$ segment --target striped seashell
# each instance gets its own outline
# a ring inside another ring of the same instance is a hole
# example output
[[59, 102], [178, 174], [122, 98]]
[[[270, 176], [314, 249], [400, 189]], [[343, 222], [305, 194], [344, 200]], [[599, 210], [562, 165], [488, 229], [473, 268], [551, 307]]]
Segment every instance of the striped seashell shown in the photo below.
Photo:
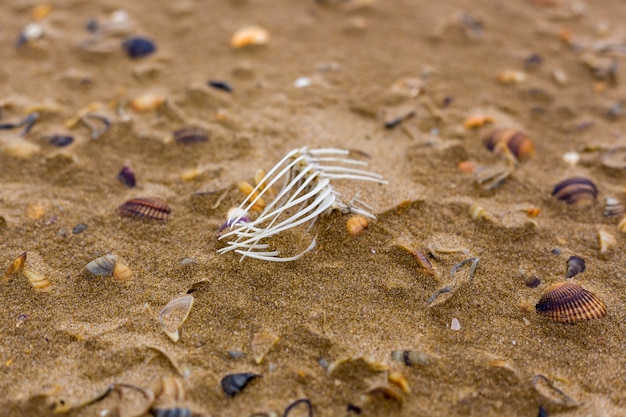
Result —
[[600, 299], [590, 292], [584, 289], [580, 285], [570, 282], [561, 282], [548, 287], [545, 292], [535, 307], [537, 313], [553, 321], [564, 323], [571, 323], [605, 317], [607, 313], [606, 307]]
[[246, 387], [249, 382], [256, 378], [262, 376], [254, 373], [245, 372], [247, 373], [241, 373], [229, 374], [222, 378], [221, 383], [224, 393], [229, 396], [233, 396], [238, 393]]
[[109, 277], [113, 275], [113, 272], [116, 265], [116, 257], [113, 255], [106, 255], [97, 258], [93, 260], [86, 265], [86, 269], [91, 273], [96, 276], [100, 276]]
[[490, 152], [502, 152], [502, 146], [506, 145], [511, 153], [520, 161], [526, 160], [534, 154], [535, 150], [533, 142], [522, 132], [516, 129], [498, 128], [486, 134], [483, 138], [483, 144]]
[[556, 184], [551, 194], [558, 199], [565, 202], [569, 205], [583, 207], [591, 205], [595, 202], [598, 192], [596, 185], [589, 179], [581, 177], [571, 177]]
[[23, 269], [23, 273], [31, 284], [34, 289], [39, 291], [46, 292], [50, 290], [50, 286], [51, 284], [49, 280], [42, 274], [29, 270]]
[[210, 132], [204, 128], [198, 127], [184, 127], [173, 132], [174, 139], [177, 143], [186, 145], [205, 142], [209, 141]]
[[611, 197], [607, 197], [603, 215], [606, 217], [621, 216], [625, 214], [625, 208], [622, 202], [615, 198]]
[[162, 199], [154, 197], [147, 198], [136, 198], [127, 201], [118, 207], [118, 212], [123, 216], [147, 219], [166, 221], [171, 210], [167, 203]]
[[565, 276], [566, 280], [572, 278], [580, 273], [584, 272], [586, 267], [584, 259], [577, 256], [571, 256], [567, 262], [567, 270]]

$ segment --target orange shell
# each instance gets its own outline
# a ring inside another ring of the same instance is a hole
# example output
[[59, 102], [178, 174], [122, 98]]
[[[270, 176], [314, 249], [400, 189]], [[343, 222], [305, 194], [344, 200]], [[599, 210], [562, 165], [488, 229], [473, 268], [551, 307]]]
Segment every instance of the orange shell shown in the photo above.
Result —
[[348, 233], [353, 236], [357, 236], [361, 234], [368, 225], [370, 221], [364, 216], [359, 215], [351, 217], [347, 222], [346, 226]]
[[519, 160], [521, 161], [525, 160], [534, 155], [535, 151], [533, 142], [522, 132], [515, 129], [500, 128], [492, 131], [483, 137], [483, 144], [490, 152], [500, 152], [503, 150], [499, 147], [506, 145], [511, 153]]

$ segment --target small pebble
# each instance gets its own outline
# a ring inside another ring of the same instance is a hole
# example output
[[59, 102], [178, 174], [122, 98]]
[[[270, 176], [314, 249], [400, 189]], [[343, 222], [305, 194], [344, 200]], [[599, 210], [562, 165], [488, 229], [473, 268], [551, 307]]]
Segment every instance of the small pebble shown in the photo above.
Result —
[[457, 318], [453, 318], [451, 322], [451, 330], [455, 331], [459, 331], [461, 328], [459, 320]]
[[294, 81], [294, 87], [297, 88], [302, 88], [310, 86], [312, 83], [311, 79], [307, 77], [300, 77]]
[[127, 39], [122, 43], [122, 47], [127, 53], [130, 58], [135, 59], [142, 58], [147, 56], [155, 52], [156, 48], [155, 44], [151, 40], [141, 37], [133, 37]]
[[72, 229], [72, 233], [75, 235], [79, 234], [85, 231], [88, 227], [87, 225], [83, 223], [79, 223]]

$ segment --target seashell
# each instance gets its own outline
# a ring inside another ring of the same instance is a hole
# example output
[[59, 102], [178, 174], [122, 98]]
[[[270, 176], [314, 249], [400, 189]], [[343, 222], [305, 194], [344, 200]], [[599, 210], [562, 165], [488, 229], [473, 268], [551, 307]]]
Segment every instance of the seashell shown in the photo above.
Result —
[[534, 288], [538, 287], [541, 283], [540, 279], [535, 275], [533, 274], [529, 274], [525, 276], [524, 281], [526, 285], [530, 288]]
[[348, 232], [351, 236], [358, 236], [368, 227], [369, 221], [367, 217], [361, 215], [357, 215], [349, 218], [346, 224], [346, 228]]
[[607, 217], [619, 216], [623, 216], [625, 212], [625, 208], [622, 202], [615, 198], [611, 197], [607, 197], [603, 215]]
[[581, 158], [579, 153], [577, 152], [567, 152], [563, 154], [562, 158], [564, 162], [570, 166], [575, 166], [579, 163]]
[[566, 280], [572, 278], [578, 274], [585, 271], [585, 260], [577, 256], [571, 256], [567, 262], [567, 270], [565, 276]]
[[120, 171], [117, 176], [117, 178], [120, 182], [128, 187], [132, 188], [136, 186], [136, 179], [135, 174], [133, 170], [129, 165], [125, 164]]
[[522, 132], [516, 129], [500, 128], [491, 131], [483, 137], [483, 145], [490, 151], [500, 153], [506, 152], [505, 145], [514, 156], [517, 160], [522, 161], [526, 160], [534, 154], [535, 150], [533, 142]]
[[116, 262], [116, 257], [113, 255], [106, 255], [95, 259], [86, 265], [86, 269], [94, 275], [99, 276], [109, 277], [113, 275], [114, 270]]
[[626, 146], [619, 146], [610, 149], [601, 157], [601, 161], [602, 165], [609, 168], [618, 169], [626, 169]]
[[126, 52], [131, 59], [137, 59], [145, 57], [155, 52], [156, 50], [156, 46], [154, 42], [146, 38], [140, 37], [132, 37], [127, 39], [122, 42], [122, 47]]
[[486, 124], [492, 124], [496, 121], [490, 116], [480, 115], [475, 115], [469, 117], [465, 119], [464, 123], [464, 127], [468, 129], [474, 129], [482, 126]]
[[605, 317], [607, 313], [605, 304], [592, 293], [584, 289], [580, 285], [570, 282], [560, 282], [549, 287], [545, 292], [535, 307], [537, 313], [553, 321], [564, 323], [571, 323]]
[[569, 205], [581, 207], [592, 205], [596, 200], [598, 192], [596, 185], [589, 179], [581, 177], [571, 177], [556, 184], [551, 194], [558, 199], [565, 202]]
[[139, 96], [132, 98], [128, 103], [130, 108], [136, 111], [141, 112], [152, 111], [157, 109], [161, 107], [165, 101], [164, 97], [158, 94], [154, 93], [146, 93]]
[[155, 417], [191, 417], [194, 415], [190, 409], [182, 407], [166, 408], [159, 408], [151, 407], [149, 411], [150, 414]]
[[410, 394], [411, 392], [407, 377], [399, 372], [389, 372], [387, 377], [390, 384], [394, 385], [399, 388], [406, 393]]
[[210, 133], [206, 129], [199, 127], [185, 127], [180, 129], [173, 132], [174, 139], [177, 143], [187, 145], [206, 142], [209, 140]]
[[617, 243], [617, 242], [614, 236], [608, 232], [604, 230], [598, 230], [598, 238], [599, 250], [600, 254], [607, 254]]
[[115, 264], [112, 273], [113, 278], [118, 281], [125, 281], [131, 278], [132, 276], [132, 270], [127, 266], [119, 262], [115, 262]]
[[626, 217], [623, 217], [620, 221], [617, 226], [618, 230], [622, 233], [626, 233]]
[[238, 393], [245, 388], [248, 383], [254, 379], [261, 376], [257, 374], [253, 373], [238, 373], [234, 374], [229, 374], [224, 377], [221, 381], [221, 385], [225, 394], [231, 397]]
[[254, 187], [246, 181], [241, 181], [237, 183], [238, 189], [247, 196], [250, 196], [250, 200], [257, 199], [255, 203], [251, 208], [251, 210], [258, 211], [263, 211], [266, 205], [264, 200], [261, 198], [257, 198], [259, 194], [256, 190], [253, 194]]
[[278, 336], [268, 333], [261, 333], [255, 335], [251, 343], [252, 353], [256, 363], [261, 364], [265, 356], [274, 345], [278, 342], [279, 338]]
[[40, 4], [36, 6], [35, 6], [31, 12], [33, 19], [38, 21], [42, 20], [49, 15], [52, 11], [52, 7], [48, 4]]
[[27, 255], [27, 251], [23, 251], [11, 264], [7, 269], [4, 276], [6, 280], [7, 279], [8, 279], [10, 275], [11, 275], [22, 270], [26, 261]]
[[50, 286], [51, 284], [49, 280], [42, 274], [29, 270], [25, 269], [22, 271], [35, 290], [46, 292], [50, 290]]
[[189, 315], [194, 301], [193, 295], [186, 295], [175, 299], [168, 303], [159, 313], [159, 321], [161, 324], [163, 330], [166, 334], [173, 342], [177, 342], [180, 339], [179, 330], [182, 325]]
[[527, 215], [530, 218], [532, 218], [536, 217], [541, 213], [541, 209], [536, 207], [529, 207], [531, 208], [523, 209], [523, 210]]
[[390, 401], [394, 401], [398, 403], [403, 404], [404, 398], [401, 392], [393, 387], [389, 386], [377, 386], [373, 387], [366, 391], [365, 395], [365, 399], [369, 401], [375, 401], [381, 399]]
[[259, 26], [248, 26], [240, 29], [235, 32], [231, 39], [231, 46], [234, 48], [240, 48], [251, 45], [264, 45], [268, 43], [270, 37], [269, 32], [265, 29]]
[[84, 223], [78, 223], [72, 230], [72, 234], [76, 235], [82, 233], [88, 229], [88, 225]]
[[127, 201], [118, 207], [118, 212], [123, 216], [164, 221], [166, 221], [171, 210], [167, 203], [162, 199], [154, 197], [149, 197], [145, 198], [136, 198]]
[[492, 221], [494, 217], [481, 206], [476, 203], [472, 204], [469, 208], [469, 213], [472, 219], [477, 220], [483, 220]]
[[386, 364], [374, 361], [368, 358], [362, 357], [348, 357], [350, 356], [338, 359], [329, 365], [327, 371], [330, 376], [340, 379], [349, 379], [356, 374], [367, 373], [372, 374], [386, 371], [390, 368]]
[[73, 143], [74, 139], [73, 136], [69, 135], [64, 135], [56, 134], [47, 138], [48, 143], [51, 145], [58, 147], [64, 147], [69, 145]]
[[504, 84], [518, 84], [526, 81], [526, 75], [523, 71], [511, 70], [504, 70], [498, 74], [497, 79], [500, 82]]
[[21, 32], [16, 42], [16, 46], [19, 47], [27, 43], [35, 40], [40, 38], [44, 35], [44, 31], [43, 27], [40, 23], [36, 22], [31, 22], [24, 27]]
[[410, 350], [396, 350], [391, 352], [391, 357], [394, 361], [401, 362], [408, 366], [419, 365], [425, 366], [431, 364], [435, 359], [434, 357], [426, 353], [420, 351]]
[[567, 407], [577, 407], [578, 403], [562, 391], [556, 387], [554, 385], [548, 378], [542, 375], [535, 375], [532, 379], [532, 384], [535, 389], [541, 396], [552, 404]]
[[233, 88], [228, 82], [222, 81], [213, 80], [209, 80], [207, 83], [210, 87], [228, 92], [233, 92]]
[[452, 318], [450, 328], [454, 331], [458, 331], [462, 328], [461, 327], [459, 320], [456, 318]]
[[172, 377], [162, 377], [157, 383], [152, 390], [155, 395], [156, 399], [161, 399], [175, 401], [177, 402], [184, 401], [186, 396], [182, 381], [180, 378]]
[[397, 244], [396, 247], [411, 254], [417, 262], [419, 267], [423, 273], [433, 276], [435, 272], [432, 264], [427, 257], [420, 252], [414, 249], [402, 244]]
[[468, 160], [464, 160], [466, 161], [461, 161], [457, 166], [458, 170], [463, 173], [470, 174], [475, 172], [478, 167], [476, 163], [474, 161]]
[[38, 220], [42, 218], [44, 216], [46, 212], [46, 208], [44, 206], [37, 204], [29, 204], [26, 209], [26, 216], [30, 219], [34, 220]]

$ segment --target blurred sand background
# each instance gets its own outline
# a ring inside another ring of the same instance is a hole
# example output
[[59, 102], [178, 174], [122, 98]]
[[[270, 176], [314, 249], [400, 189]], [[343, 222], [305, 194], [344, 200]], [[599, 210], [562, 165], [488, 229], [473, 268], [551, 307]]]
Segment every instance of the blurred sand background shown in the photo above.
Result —
[[[605, 167], [601, 158], [608, 149], [626, 145], [622, 113], [626, 9], [621, 1], [538, 0], [534, 1], [272, 1], [50, 1], [50, 14], [35, 16], [37, 1], [7, 0], [0, 7], [0, 123], [14, 123], [36, 108], [41, 116], [23, 140], [19, 128], [0, 131], [0, 257], [6, 266], [27, 250], [26, 266], [50, 279], [49, 292], [35, 291], [21, 272], [0, 283], [0, 416], [52, 415], [55, 404], [77, 405], [116, 382], [149, 388], [163, 377], [179, 377], [186, 392], [185, 400], [158, 399], [156, 407], [183, 407], [212, 416], [280, 415], [293, 400], [309, 398], [315, 416], [372, 415], [423, 416], [536, 416], [541, 405], [553, 416], [618, 416], [626, 414], [626, 282], [623, 235], [617, 229], [618, 218], [602, 216], [607, 195], [626, 201], [625, 169]], [[366, 152], [370, 171], [382, 174], [390, 184], [338, 183], [336, 187], [349, 196], [358, 192], [378, 216], [360, 236], [349, 235], [340, 212], [321, 217], [311, 232], [300, 229], [284, 234], [281, 245], [303, 244], [317, 234], [318, 248], [292, 263], [268, 263], [217, 252], [224, 244], [215, 238], [228, 210], [244, 198], [233, 185], [273, 166], [287, 151], [304, 146], [345, 148]], [[564, 280], [567, 259], [573, 254], [586, 259], [587, 270], [573, 279], [605, 302], [609, 314], [603, 319], [569, 325], [550, 322], [533, 311], [547, 286]], [[485, 190], [458, 164], [465, 161], [485, 167], [507, 166], [503, 158], [482, 147], [481, 136], [494, 126], [522, 129], [538, 151], [498, 188]], [[586, 208], [570, 207], [549, 195], [557, 182], [572, 175], [589, 177], [600, 189], [596, 204]], [[115, 209], [127, 199], [153, 196], [165, 199], [173, 210], [166, 223], [122, 218]], [[176, 344], [162, 332], [157, 315], [168, 302], [189, 292], [196, 300]], [[72, 416], [135, 415], [143, 400], [136, 392], [69, 411]], [[95, 141], [82, 123], [68, 129], [64, 123], [91, 102], [112, 121], [111, 129]], [[134, 272], [126, 282], [89, 275], [84, 265], [104, 254], [113, 254]], [[116, 10], [126, 11], [130, 25], [85, 49], [90, 18], [104, 25]], [[481, 258], [470, 283], [467, 265], [457, 273], [457, 286], [448, 299], [428, 308], [428, 297], [451, 283], [450, 268], [468, 258]], [[229, 43], [236, 30], [258, 24], [271, 34], [266, 44], [235, 49]], [[156, 54], [132, 61], [119, 46], [127, 36], [146, 36], [157, 44]], [[219, 380], [236, 371], [262, 374], [232, 399], [223, 394]], [[540, 395], [531, 383], [534, 375], [544, 375], [577, 403], [573, 407]], [[191, 124], [211, 131], [210, 141], [186, 146], [171, 140], [172, 131]], [[253, 357], [251, 340], [264, 333], [280, 338], [259, 364]], [[409, 366], [391, 359], [394, 350], [412, 350], [430, 356], [430, 364]], [[166, 100], [157, 108], [139, 112], [128, 107], [128, 101], [149, 93]], [[16, 48], [15, 43], [24, 26], [39, 19], [44, 35]], [[436, 271], [428, 276], [399, 245], [409, 245], [427, 256]], [[138, 186], [128, 189], [116, 176], [125, 163], [134, 168]], [[64, 149], [47, 144], [47, 135], [71, 133], [76, 141]], [[616, 242], [601, 255], [598, 240], [599, 229], [612, 235]], [[465, 252], [429, 255], [428, 247], [463, 248]], [[494, 122], [474, 128], [463, 124], [477, 114]], [[207, 80], [228, 81], [231, 93], [208, 87]], [[180, 364], [182, 376], [164, 355], [147, 346], [158, 346]], [[489, 218], [472, 218], [469, 208], [477, 203]], [[565, 152], [578, 152], [580, 159], [574, 166], [563, 161]], [[412, 112], [398, 127], [386, 128], [384, 123]], [[542, 280], [536, 289], [524, 284], [529, 273]], [[408, 77], [416, 88], [393, 88]], [[88, 227], [79, 234], [71, 232], [80, 223]], [[451, 330], [452, 318], [459, 320], [460, 330]], [[529, 218], [528, 209], [539, 209], [539, 216]], [[307, 415], [301, 406], [289, 415]], [[497, 79], [506, 70], [519, 72]]]

